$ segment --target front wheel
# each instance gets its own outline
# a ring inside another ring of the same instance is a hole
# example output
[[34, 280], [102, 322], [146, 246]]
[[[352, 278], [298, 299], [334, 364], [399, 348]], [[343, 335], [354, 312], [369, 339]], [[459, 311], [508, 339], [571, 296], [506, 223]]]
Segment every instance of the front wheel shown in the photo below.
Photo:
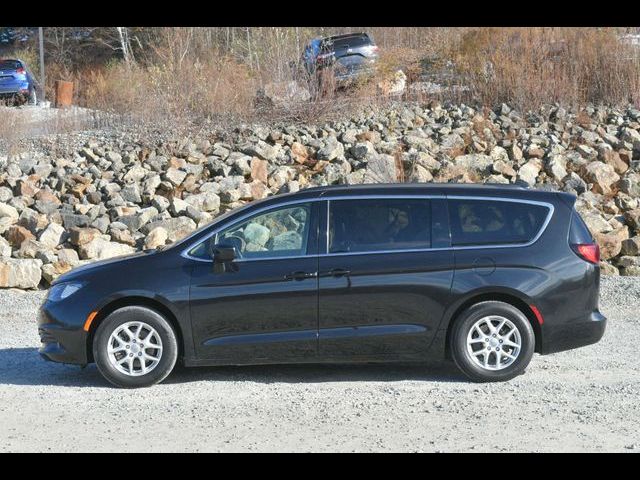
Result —
[[450, 339], [451, 352], [456, 365], [471, 379], [479, 382], [506, 381], [524, 372], [531, 360], [535, 346], [535, 336], [530, 322], [520, 310], [509, 304], [497, 301], [486, 301], [474, 305], [467, 309], [456, 319]]
[[127, 388], [147, 387], [163, 381], [172, 371], [177, 361], [178, 347], [175, 332], [169, 323], [162, 315], [148, 308], [132, 306], [119, 309], [110, 314], [99, 326], [94, 338], [93, 347], [94, 358], [100, 372], [108, 381], [117, 386]]

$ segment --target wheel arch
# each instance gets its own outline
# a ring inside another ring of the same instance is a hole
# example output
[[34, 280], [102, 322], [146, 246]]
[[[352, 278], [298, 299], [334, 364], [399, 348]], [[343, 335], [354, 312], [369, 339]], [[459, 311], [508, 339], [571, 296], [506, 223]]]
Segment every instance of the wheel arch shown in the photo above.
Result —
[[524, 297], [513, 291], [485, 291], [472, 294], [452, 307], [452, 313], [447, 316], [445, 343], [445, 357], [451, 359], [450, 344], [450, 338], [453, 326], [463, 311], [475, 304], [487, 301], [500, 301], [511, 305], [521, 311], [526, 317], [533, 328], [535, 340], [535, 347], [534, 351], [539, 353], [541, 350], [542, 336], [541, 327], [535, 315], [530, 306], [531, 302]]
[[120, 308], [136, 306], [150, 309], [163, 316], [170, 324], [174, 330], [177, 338], [179, 359], [184, 356], [184, 336], [176, 315], [165, 305], [161, 302], [155, 299], [142, 296], [129, 296], [119, 298], [112, 301], [101, 307], [91, 324], [88, 332], [86, 341], [87, 359], [89, 363], [94, 362], [93, 353], [93, 342], [95, 333], [102, 322], [112, 313]]

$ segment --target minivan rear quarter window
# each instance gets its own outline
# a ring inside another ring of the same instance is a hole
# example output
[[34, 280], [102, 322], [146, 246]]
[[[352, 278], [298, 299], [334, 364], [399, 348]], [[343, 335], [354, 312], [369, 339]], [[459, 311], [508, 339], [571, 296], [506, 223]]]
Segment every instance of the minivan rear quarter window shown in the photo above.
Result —
[[330, 200], [329, 221], [329, 253], [360, 252], [369, 252], [395, 250], [420, 249], [431, 248], [431, 204], [429, 200], [421, 199], [367, 199], [363, 200]]
[[541, 229], [549, 213], [549, 209], [545, 206], [529, 203], [510, 201], [463, 199], [449, 199], [449, 206], [452, 240], [452, 246], [490, 245], [495, 244], [520, 244], [529, 242], [534, 239]]
[[576, 210], [573, 210], [571, 224], [569, 235], [569, 244], [587, 244], [593, 242], [593, 238], [587, 226], [584, 221]]

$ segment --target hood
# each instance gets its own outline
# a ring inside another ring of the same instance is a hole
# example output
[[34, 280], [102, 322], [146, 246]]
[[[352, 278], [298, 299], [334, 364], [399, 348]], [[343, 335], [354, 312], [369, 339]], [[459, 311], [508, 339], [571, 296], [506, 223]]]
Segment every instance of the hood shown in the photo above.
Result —
[[147, 250], [124, 256], [110, 258], [108, 259], [97, 261], [77, 267], [57, 278], [51, 285], [85, 278], [89, 275], [100, 272], [114, 265], [126, 263], [134, 261], [142, 257], [146, 257], [157, 254], [159, 250]]

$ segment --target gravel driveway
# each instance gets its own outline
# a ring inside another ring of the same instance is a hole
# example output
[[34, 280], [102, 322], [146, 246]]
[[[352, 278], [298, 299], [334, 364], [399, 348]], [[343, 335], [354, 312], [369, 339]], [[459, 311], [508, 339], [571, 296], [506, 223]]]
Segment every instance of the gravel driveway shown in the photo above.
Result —
[[603, 278], [601, 309], [610, 320], [607, 332], [600, 344], [544, 357], [536, 355], [526, 374], [505, 384], [475, 384], [467, 382], [452, 365], [414, 366], [279, 366], [179, 369], [163, 384], [149, 389], [129, 391], [111, 388], [92, 365], [85, 369], [43, 362], [37, 354], [38, 339], [34, 318], [44, 292], [0, 291], [0, 451], [468, 451], [640, 451], [640, 359], [637, 346], [640, 336], [640, 278]]

